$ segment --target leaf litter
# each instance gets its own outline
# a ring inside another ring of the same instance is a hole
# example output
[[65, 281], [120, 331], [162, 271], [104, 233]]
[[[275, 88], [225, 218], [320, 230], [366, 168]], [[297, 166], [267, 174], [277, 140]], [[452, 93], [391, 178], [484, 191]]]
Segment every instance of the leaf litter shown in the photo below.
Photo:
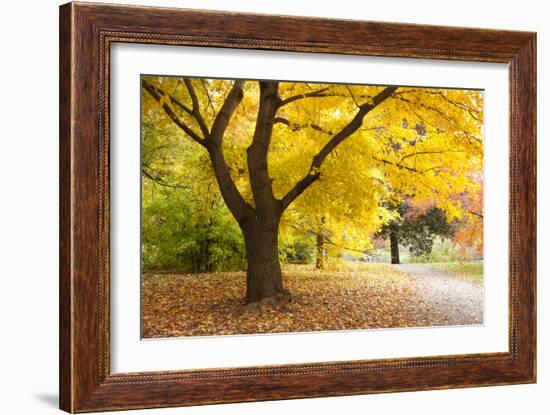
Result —
[[387, 264], [351, 264], [340, 268], [329, 270], [316, 270], [310, 265], [285, 265], [283, 269], [284, 285], [292, 293], [292, 301], [281, 307], [249, 308], [245, 303], [246, 274], [242, 272], [229, 272], [194, 274], [145, 273], [142, 278], [142, 333], [145, 338], [300, 332], [392, 328], [420, 327], [450, 324], [444, 309], [434, 309], [432, 303], [425, 298], [426, 287], [413, 276]]

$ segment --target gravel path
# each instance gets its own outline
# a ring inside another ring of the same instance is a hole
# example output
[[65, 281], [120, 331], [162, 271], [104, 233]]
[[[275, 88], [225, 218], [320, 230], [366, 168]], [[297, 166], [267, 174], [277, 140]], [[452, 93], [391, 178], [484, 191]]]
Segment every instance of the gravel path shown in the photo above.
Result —
[[483, 286], [462, 280], [443, 271], [437, 269], [427, 264], [401, 264], [393, 266], [416, 278], [423, 289], [419, 296], [423, 299], [417, 309], [417, 317], [420, 326], [461, 325], [483, 324]]

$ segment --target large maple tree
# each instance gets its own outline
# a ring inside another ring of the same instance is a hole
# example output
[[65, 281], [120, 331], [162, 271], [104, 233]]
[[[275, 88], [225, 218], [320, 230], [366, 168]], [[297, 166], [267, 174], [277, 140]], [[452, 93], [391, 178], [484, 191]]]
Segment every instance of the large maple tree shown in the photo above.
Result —
[[[256, 302], [268, 297], [283, 301], [290, 297], [284, 287], [279, 256], [279, 236], [286, 226], [298, 223], [321, 224], [347, 243], [368, 244], [368, 237], [396, 215], [383, 205], [389, 200], [396, 204], [407, 199], [419, 204], [428, 200], [444, 212], [448, 220], [462, 219], [470, 213], [456, 194], [477, 194], [481, 181], [472, 179], [472, 172], [482, 172], [483, 95], [481, 91], [411, 87], [354, 85], [144, 76], [142, 80], [142, 122], [164, 129], [166, 143], [183, 140], [189, 152], [198, 154], [199, 164], [189, 163], [190, 157], [172, 163], [183, 177], [186, 169], [208, 168], [218, 189], [203, 190], [220, 195], [241, 230], [245, 245], [247, 265], [247, 303]], [[150, 178], [162, 180], [146, 171]]]

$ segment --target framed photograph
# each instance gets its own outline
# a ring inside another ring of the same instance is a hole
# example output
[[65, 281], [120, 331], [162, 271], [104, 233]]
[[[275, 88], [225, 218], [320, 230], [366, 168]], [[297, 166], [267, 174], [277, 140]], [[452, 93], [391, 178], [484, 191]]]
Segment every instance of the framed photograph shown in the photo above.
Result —
[[536, 381], [535, 269], [536, 253], [536, 34], [524, 32], [69, 2], [60, 8], [60, 407], [68, 413], [527, 383]]

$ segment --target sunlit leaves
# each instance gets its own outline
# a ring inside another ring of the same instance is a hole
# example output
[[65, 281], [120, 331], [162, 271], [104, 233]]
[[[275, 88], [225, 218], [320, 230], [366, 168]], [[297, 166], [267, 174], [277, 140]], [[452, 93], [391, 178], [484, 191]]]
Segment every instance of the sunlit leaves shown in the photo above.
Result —
[[[400, 87], [391, 97], [378, 106], [364, 118], [362, 127], [335, 149], [319, 168], [320, 178], [293, 203], [283, 217], [280, 233], [283, 239], [299, 237], [309, 240], [323, 222], [323, 231], [330, 235], [333, 249], [340, 247], [363, 250], [371, 246], [370, 237], [396, 215], [384, 205], [387, 201], [397, 203], [406, 199], [417, 205], [428, 203], [441, 209], [449, 221], [467, 221], [473, 217], [470, 211], [472, 196], [480, 192], [483, 160], [483, 92], [474, 90]], [[183, 78], [148, 76], [146, 80], [160, 88], [173, 98], [163, 97], [160, 104], [147, 93], [142, 93], [142, 168], [145, 176], [143, 192], [150, 197], [143, 202], [155, 204], [162, 198], [166, 204], [169, 192], [183, 192], [179, 186], [191, 189], [185, 195], [199, 204], [221, 199], [205, 149], [188, 137], [162, 110], [162, 105], [167, 105], [190, 128], [202, 138], [201, 126], [190, 109], [198, 110], [209, 130], [233, 84], [232, 80], [192, 78], [187, 85]], [[361, 105], [372, 103], [373, 98], [385, 87], [375, 86], [281, 82], [278, 91], [281, 105], [278, 110], [269, 149], [268, 166], [275, 196], [280, 199], [310, 170], [313, 158], [330, 139], [351, 121]], [[245, 200], [254, 207], [245, 153], [252, 140], [258, 111], [259, 86], [257, 81], [245, 81], [244, 96], [231, 119], [223, 140], [223, 151], [232, 177]], [[463, 233], [463, 240], [474, 241], [480, 233], [480, 228], [471, 227]], [[197, 98], [198, 108], [194, 106], [189, 84]], [[163, 185], [165, 190], [153, 190]]]

